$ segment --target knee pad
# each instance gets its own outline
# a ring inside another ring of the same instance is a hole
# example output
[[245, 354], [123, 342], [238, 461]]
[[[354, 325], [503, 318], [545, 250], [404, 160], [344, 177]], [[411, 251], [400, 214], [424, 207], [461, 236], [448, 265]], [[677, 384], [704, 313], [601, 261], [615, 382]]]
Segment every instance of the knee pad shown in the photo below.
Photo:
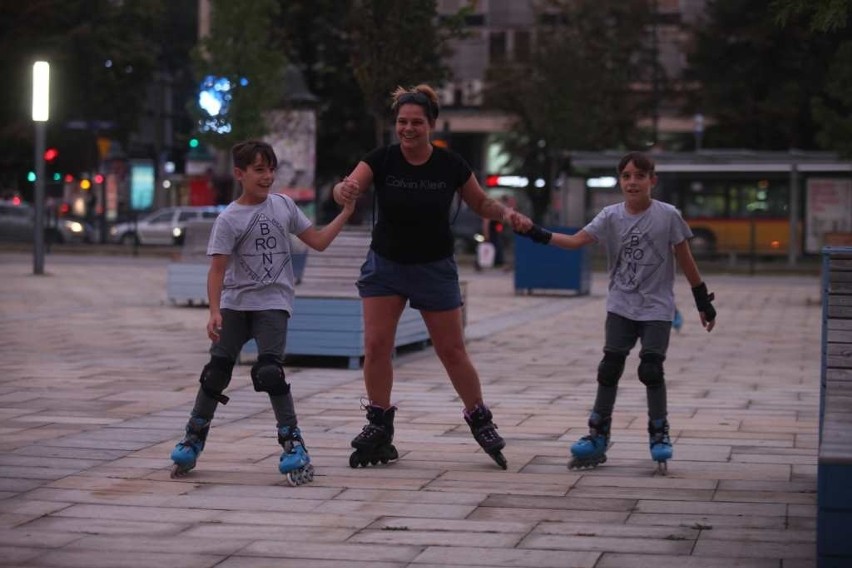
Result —
[[203, 369], [199, 380], [203, 391], [211, 398], [226, 405], [230, 398], [222, 394], [229, 384], [232, 376], [232, 372], [235, 362], [229, 359], [215, 356], [211, 356], [211, 360]]
[[285, 379], [285, 374], [283, 369], [275, 356], [263, 354], [259, 356], [258, 360], [252, 367], [251, 372], [251, 376], [254, 388], [258, 392], [266, 392], [271, 395], [277, 396], [289, 394], [290, 390], [290, 386]]
[[664, 384], [664, 373], [663, 362], [666, 358], [662, 355], [656, 354], [645, 354], [640, 356], [641, 360], [638, 370], [638, 376], [641, 382], [648, 387], [658, 387]]
[[626, 355], [606, 352], [602, 360], [599, 365], [597, 379], [599, 384], [606, 386], [612, 387], [617, 385], [624, 370]]

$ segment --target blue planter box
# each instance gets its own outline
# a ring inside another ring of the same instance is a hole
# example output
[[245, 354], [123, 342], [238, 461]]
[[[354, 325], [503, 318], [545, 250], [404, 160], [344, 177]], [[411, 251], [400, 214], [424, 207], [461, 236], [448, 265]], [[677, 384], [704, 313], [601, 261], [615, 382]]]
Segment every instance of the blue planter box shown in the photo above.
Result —
[[[573, 291], [580, 296], [590, 293], [590, 258], [586, 247], [576, 250], [568, 250], [549, 245], [537, 244], [527, 238], [516, 235], [514, 240], [515, 254], [515, 293], [532, 293], [538, 290], [564, 290]], [[577, 228], [559, 227], [546, 227], [556, 233], [572, 234], [577, 232]]]

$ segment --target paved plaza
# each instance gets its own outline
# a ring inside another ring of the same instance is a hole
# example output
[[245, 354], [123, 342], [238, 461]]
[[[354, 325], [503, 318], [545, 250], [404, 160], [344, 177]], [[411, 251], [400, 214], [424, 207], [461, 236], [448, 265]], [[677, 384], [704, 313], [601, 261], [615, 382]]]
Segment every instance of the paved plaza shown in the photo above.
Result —
[[400, 355], [395, 362], [396, 443], [402, 459], [386, 467], [349, 468], [350, 440], [364, 425], [362, 373], [342, 366], [287, 366], [301, 425], [317, 473], [313, 483], [293, 488], [280, 476], [274, 417], [266, 396], [252, 390], [248, 366], [238, 366], [197, 468], [180, 480], [169, 479], [169, 452], [181, 436], [207, 356], [206, 308], [171, 305], [166, 298], [167, 257], [48, 255], [43, 276], [32, 275], [32, 254], [3, 252], [0, 259], [0, 565], [28, 567], [400, 567], [507, 566], [549, 568], [802, 568], [815, 566], [816, 471], [821, 329], [820, 284], [818, 275], [704, 275], [720, 312], [716, 329], [709, 335], [700, 327], [686, 280], [679, 276], [676, 292], [687, 323], [672, 339], [666, 370], [674, 453], [667, 477], [655, 475], [647, 444], [645, 392], [636, 377], [637, 353], [630, 356], [615, 410], [609, 461], [596, 470], [568, 471], [568, 446], [585, 432], [604, 333], [606, 276], [595, 272], [590, 296], [515, 295], [511, 272], [461, 270], [468, 285], [467, 344], [507, 448], [508, 471], [501, 470], [479, 449], [463, 420], [460, 404], [434, 352], [429, 348]]

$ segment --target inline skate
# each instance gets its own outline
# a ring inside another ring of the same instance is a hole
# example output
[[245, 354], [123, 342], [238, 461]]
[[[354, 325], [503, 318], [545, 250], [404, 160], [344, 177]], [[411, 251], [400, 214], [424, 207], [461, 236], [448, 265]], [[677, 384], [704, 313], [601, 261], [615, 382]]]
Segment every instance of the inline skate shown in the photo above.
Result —
[[171, 459], [174, 463], [171, 472], [171, 477], [175, 478], [183, 476], [195, 467], [198, 458], [204, 447], [210, 426], [210, 421], [200, 417], [191, 417], [186, 427], [186, 433], [184, 437], [175, 447], [171, 453]]
[[606, 462], [607, 458], [606, 452], [610, 444], [610, 435], [611, 417], [602, 417], [593, 411], [588, 420], [589, 434], [581, 438], [571, 446], [570, 450], [572, 458], [568, 465], [568, 469], [590, 469]]
[[660, 419], [650, 420], [648, 424], [650, 453], [652, 458], [657, 464], [657, 473], [663, 475], [667, 475], [667, 461], [672, 458], [673, 453], [673, 449], [669, 434], [669, 422], [664, 418]]
[[308, 483], [313, 480], [314, 470], [300, 431], [299, 427], [281, 426], [278, 430], [278, 441], [284, 450], [279, 460], [279, 471], [286, 476], [288, 483], [292, 486], [297, 486]]
[[505, 442], [501, 436], [496, 432], [497, 427], [492, 420], [493, 416], [490, 410], [486, 406], [479, 404], [470, 411], [464, 411], [464, 418], [470, 428], [475, 439], [490, 457], [503, 469], [507, 469], [507, 460], [503, 455], [501, 450], [505, 447]]
[[355, 450], [350, 456], [349, 463], [350, 467], [355, 468], [359, 466], [365, 467], [369, 464], [374, 465], [379, 463], [386, 464], [390, 461], [398, 460], [398, 451], [393, 444], [394, 427], [393, 422], [397, 407], [393, 406], [385, 410], [379, 406], [370, 404], [365, 407], [368, 423], [363, 427], [362, 432], [352, 440], [351, 445]]

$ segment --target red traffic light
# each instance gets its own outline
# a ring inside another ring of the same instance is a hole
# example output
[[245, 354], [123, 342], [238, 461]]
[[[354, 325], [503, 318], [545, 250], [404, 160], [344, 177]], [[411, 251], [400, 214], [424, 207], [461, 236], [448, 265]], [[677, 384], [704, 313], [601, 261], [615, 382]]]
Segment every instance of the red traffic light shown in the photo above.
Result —
[[103, 175], [99, 173], [94, 175], [94, 182], [98, 184], [99, 184], [103, 183], [105, 179]]
[[47, 149], [44, 153], [44, 161], [50, 162], [54, 160], [58, 157], [59, 153], [57, 149], [52, 147]]

